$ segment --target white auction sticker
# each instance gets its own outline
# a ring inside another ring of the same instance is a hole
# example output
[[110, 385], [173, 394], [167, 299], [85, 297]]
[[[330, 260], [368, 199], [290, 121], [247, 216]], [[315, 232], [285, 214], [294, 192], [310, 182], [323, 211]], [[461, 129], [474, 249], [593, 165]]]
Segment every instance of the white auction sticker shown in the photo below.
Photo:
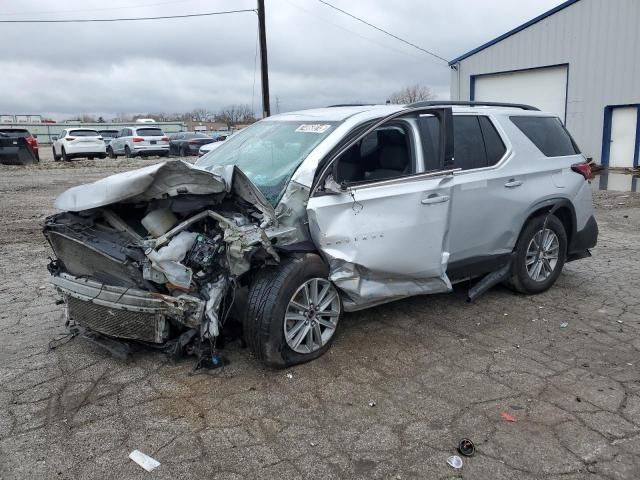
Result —
[[316, 133], [320, 134], [326, 132], [332, 126], [327, 124], [301, 124], [296, 130], [296, 132], [311, 133]]

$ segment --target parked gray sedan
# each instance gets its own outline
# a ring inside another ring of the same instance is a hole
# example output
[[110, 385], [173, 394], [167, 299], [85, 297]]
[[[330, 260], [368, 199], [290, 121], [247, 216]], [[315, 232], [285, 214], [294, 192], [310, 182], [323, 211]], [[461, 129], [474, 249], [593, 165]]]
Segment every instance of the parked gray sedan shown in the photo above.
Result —
[[566, 262], [586, 257], [596, 243], [598, 231], [592, 208], [589, 166], [558, 117], [524, 105], [424, 102], [405, 106], [341, 106], [283, 114], [265, 119], [233, 136], [193, 165], [180, 161], [162, 163], [119, 174], [63, 192], [54, 204], [62, 212], [47, 219], [44, 232], [56, 256], [49, 266], [53, 281], [66, 303], [70, 320], [98, 337], [142, 341], [174, 353], [185, 351], [204, 359], [216, 359], [216, 340], [234, 319], [242, 325], [244, 338], [259, 359], [272, 366], [287, 366], [317, 358], [329, 349], [343, 313], [411, 296], [451, 291], [454, 283], [477, 278], [468, 294], [472, 300], [499, 281], [524, 294], [540, 293], [554, 285]]

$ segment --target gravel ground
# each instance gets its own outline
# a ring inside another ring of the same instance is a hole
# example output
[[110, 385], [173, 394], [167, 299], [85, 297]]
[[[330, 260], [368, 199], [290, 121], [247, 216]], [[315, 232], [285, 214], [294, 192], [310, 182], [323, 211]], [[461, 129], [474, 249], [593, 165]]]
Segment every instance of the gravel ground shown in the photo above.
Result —
[[[640, 479], [640, 194], [596, 192], [597, 216], [602, 235], [592, 258], [567, 265], [556, 286], [542, 295], [527, 297], [497, 287], [473, 304], [466, 304], [463, 285], [452, 294], [418, 297], [345, 316], [332, 350], [320, 360], [285, 371], [266, 370], [236, 343], [224, 349], [232, 363], [223, 370], [194, 375], [192, 359], [174, 363], [154, 352], [141, 353], [128, 363], [119, 362], [83, 340], [76, 340], [48, 353], [48, 341], [64, 331], [63, 311], [47, 281], [46, 262], [50, 252], [40, 232], [42, 219], [51, 212], [54, 197], [68, 187], [159, 160], [76, 161], [63, 164], [44, 158], [40, 165], [26, 168], [0, 166], [0, 273], [0, 475], [0, 479], [135, 478], [333, 478], [608, 479]], [[469, 437], [477, 444], [478, 453], [457, 472], [445, 463], [462, 437]], [[127, 458], [135, 448], [156, 458], [162, 464], [150, 475]], [[505, 421], [502, 412], [510, 414], [516, 422]]]

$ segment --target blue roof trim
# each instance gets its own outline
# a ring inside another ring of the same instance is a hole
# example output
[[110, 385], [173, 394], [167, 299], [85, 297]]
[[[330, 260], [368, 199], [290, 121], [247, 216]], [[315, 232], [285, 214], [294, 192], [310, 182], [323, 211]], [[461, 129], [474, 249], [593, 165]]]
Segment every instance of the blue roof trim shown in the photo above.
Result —
[[576, 3], [581, 0], [568, 0], [552, 9], [515, 28], [500, 36], [466, 53], [450, 61], [448, 66], [451, 66], [466, 58], [475, 54], [509, 37], [550, 16]]

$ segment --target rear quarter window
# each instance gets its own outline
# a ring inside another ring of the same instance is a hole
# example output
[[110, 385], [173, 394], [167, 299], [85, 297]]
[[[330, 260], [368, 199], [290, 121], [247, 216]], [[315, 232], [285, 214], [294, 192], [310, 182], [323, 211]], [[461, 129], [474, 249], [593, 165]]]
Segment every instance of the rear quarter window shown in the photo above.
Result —
[[579, 149], [561, 122], [557, 117], [517, 116], [511, 116], [510, 119], [535, 146], [547, 157], [554, 157], [574, 155], [580, 153]]

